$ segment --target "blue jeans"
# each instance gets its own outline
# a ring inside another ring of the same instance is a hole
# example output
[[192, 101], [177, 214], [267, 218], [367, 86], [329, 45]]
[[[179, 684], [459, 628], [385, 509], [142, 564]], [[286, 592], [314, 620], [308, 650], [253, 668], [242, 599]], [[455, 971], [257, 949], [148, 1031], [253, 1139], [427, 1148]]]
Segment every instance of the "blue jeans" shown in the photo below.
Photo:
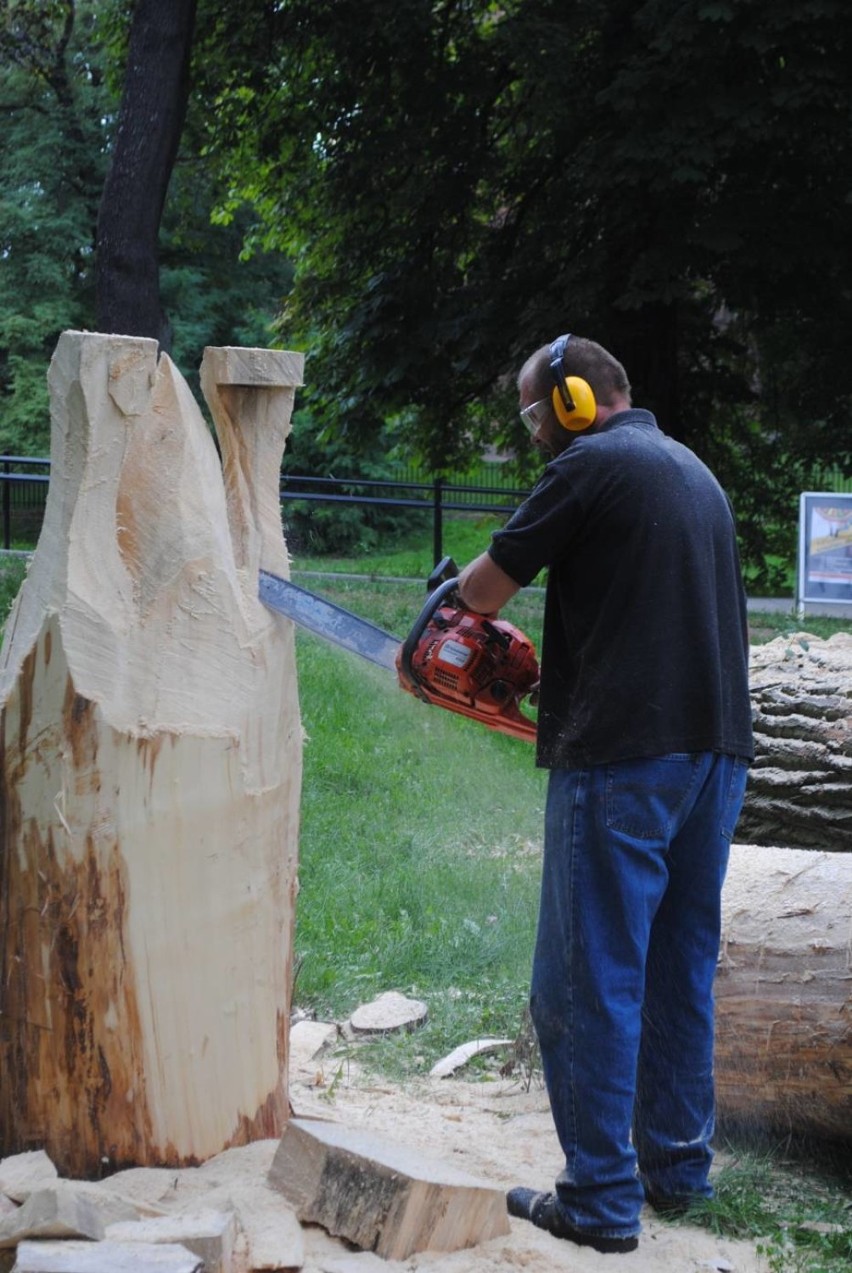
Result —
[[732, 837], [745, 793], [747, 763], [725, 754], [673, 754], [549, 774], [541, 903], [532, 978], [531, 1005], [553, 1117], [566, 1162], [555, 1189], [569, 1224], [600, 1236], [635, 1236], [645, 1193], [661, 1198], [709, 1194], [710, 1139], [714, 1125], [713, 1045], [714, 1027], [713, 985], [720, 940], [720, 898]]

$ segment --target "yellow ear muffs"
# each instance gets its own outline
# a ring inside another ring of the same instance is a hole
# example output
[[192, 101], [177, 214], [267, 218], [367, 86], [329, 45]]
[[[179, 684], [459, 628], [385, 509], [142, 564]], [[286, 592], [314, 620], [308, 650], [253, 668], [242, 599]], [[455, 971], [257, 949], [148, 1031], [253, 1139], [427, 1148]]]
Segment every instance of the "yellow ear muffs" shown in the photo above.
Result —
[[[593, 391], [587, 381], [579, 377], [569, 376], [562, 379], [562, 385], [554, 389], [552, 395], [553, 408], [559, 423], [569, 431], [578, 432], [588, 428], [594, 421], [597, 411], [597, 406]], [[572, 403], [570, 409], [566, 403], [566, 398]]]
[[563, 427], [572, 432], [579, 432], [589, 427], [593, 422], [597, 413], [597, 405], [592, 388], [586, 380], [575, 376], [566, 376], [564, 365], [564, 353], [568, 342], [571, 338], [569, 334], [560, 337], [550, 345], [550, 366], [556, 385], [552, 393], [552, 405], [558, 421]]

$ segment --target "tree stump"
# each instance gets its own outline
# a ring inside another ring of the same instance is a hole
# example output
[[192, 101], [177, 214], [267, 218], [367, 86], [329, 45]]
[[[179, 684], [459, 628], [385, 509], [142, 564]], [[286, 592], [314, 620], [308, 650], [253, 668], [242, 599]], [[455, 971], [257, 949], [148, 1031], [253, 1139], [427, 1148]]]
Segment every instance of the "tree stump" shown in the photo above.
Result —
[[0, 898], [0, 1142], [4, 1153], [44, 1146], [63, 1172], [87, 1177], [121, 1165], [190, 1165], [232, 1145], [279, 1135], [288, 1111], [287, 1050], [301, 766], [301, 738], [292, 625], [270, 614], [257, 599], [258, 568], [288, 573], [278, 505], [278, 476], [302, 356], [266, 351], [207, 351], [203, 374], [224, 456], [225, 479], [208, 429], [184, 381], [154, 340], [64, 332], [51, 363], [52, 476], [42, 535], [9, 621], [0, 660]]
[[750, 773], [745, 803], [737, 829], [737, 841], [762, 845], [829, 851], [852, 851], [852, 634], [839, 633], [826, 640], [805, 634], [775, 640], [751, 650], [750, 679], [755, 736], [756, 759]]

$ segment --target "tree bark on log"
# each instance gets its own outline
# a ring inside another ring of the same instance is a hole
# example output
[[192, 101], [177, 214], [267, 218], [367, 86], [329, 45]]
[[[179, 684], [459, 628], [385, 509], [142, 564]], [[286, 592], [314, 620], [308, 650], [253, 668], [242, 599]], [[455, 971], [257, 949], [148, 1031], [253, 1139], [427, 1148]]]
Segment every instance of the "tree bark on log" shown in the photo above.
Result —
[[716, 980], [716, 1088], [720, 1121], [754, 1128], [852, 1143], [852, 855], [739, 845], [733, 847], [723, 898], [723, 938]]
[[[302, 742], [292, 625], [271, 615], [257, 600], [258, 568], [289, 572], [278, 506], [278, 475], [302, 356], [268, 351], [207, 351], [205, 377], [226, 462], [226, 482], [208, 429], [185, 383], [153, 339], [64, 332], [51, 364], [52, 474], [44, 527], [26, 580], [8, 621], [0, 663], [0, 1073], [0, 1153], [43, 1146], [64, 1173], [89, 1176], [123, 1164], [189, 1164], [248, 1140], [279, 1135], [288, 1112], [287, 1055]], [[228, 396], [240, 406], [239, 416], [219, 409]]]
[[852, 634], [839, 633], [826, 640], [804, 634], [775, 640], [751, 651], [750, 679], [756, 754], [736, 835], [739, 842], [838, 852], [852, 850]]

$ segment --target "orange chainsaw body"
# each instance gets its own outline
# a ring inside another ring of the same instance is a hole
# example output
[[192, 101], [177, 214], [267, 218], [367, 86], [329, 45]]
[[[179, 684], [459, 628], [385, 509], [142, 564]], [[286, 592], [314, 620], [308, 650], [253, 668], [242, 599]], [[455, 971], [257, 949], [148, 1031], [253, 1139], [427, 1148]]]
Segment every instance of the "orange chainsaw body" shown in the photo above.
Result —
[[453, 593], [456, 580], [449, 579], [435, 590], [400, 650], [396, 663], [402, 688], [425, 701], [472, 718], [500, 732], [529, 741], [536, 739], [536, 724], [520, 710], [520, 701], [538, 687], [539, 671], [535, 649], [524, 633], [507, 621], [487, 618], [442, 601]]

